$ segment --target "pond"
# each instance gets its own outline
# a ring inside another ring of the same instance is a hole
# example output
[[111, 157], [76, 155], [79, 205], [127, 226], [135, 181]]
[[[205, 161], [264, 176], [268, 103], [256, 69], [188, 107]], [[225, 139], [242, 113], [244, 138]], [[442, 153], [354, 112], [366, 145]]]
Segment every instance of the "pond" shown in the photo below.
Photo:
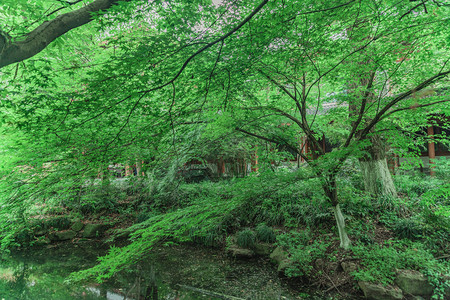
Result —
[[[224, 255], [222, 250], [200, 248], [188, 245], [158, 248], [139, 264], [119, 274], [109, 281], [102, 284], [91, 283], [85, 284], [70, 284], [66, 282], [69, 273], [95, 265], [97, 257], [106, 253], [107, 248], [99, 243], [80, 242], [76, 244], [60, 244], [13, 254], [3, 258], [0, 264], [0, 299], [51, 299], [59, 300], [82, 299], [107, 299], [111, 300], [126, 299], [234, 299], [301, 299], [298, 292], [294, 291], [287, 282], [279, 278], [275, 268], [265, 259], [238, 260]], [[152, 286], [152, 281], [154, 294], [146, 290]]]

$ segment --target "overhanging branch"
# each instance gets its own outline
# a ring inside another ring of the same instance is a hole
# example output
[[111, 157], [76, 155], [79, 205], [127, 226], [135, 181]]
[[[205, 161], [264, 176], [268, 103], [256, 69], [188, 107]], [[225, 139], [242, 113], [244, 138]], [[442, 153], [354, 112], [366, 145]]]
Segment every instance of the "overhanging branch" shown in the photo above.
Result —
[[[96, 0], [91, 3], [81, 8], [58, 16], [50, 21], [45, 21], [34, 30], [25, 35], [25, 39], [18, 41], [9, 40], [3, 43], [0, 39], [0, 68], [18, 62], [22, 61], [37, 54], [47, 47], [52, 41], [73, 29], [79, 27], [92, 21], [92, 13], [93, 13], [108, 9], [119, 2], [119, 0]], [[123, 0], [126, 1], [133, 1], [131, 0]]]

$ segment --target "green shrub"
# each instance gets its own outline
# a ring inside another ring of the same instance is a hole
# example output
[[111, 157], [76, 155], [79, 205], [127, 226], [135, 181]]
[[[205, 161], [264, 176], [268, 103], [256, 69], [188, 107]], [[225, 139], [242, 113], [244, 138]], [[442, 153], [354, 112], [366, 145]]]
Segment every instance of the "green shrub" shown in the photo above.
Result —
[[238, 245], [238, 246], [249, 249], [254, 247], [256, 240], [256, 234], [252, 230], [247, 228], [247, 229], [244, 230], [237, 233], [236, 237], [236, 241]]
[[298, 230], [294, 230], [287, 233], [284, 233], [277, 236], [277, 244], [282, 247], [286, 249], [294, 248], [298, 246], [307, 244], [310, 242], [311, 238], [310, 231], [308, 230], [304, 230], [296, 231]]
[[138, 214], [136, 218], [136, 223], [141, 223], [149, 219], [154, 216], [155, 216], [155, 214], [151, 212], [142, 212]]
[[263, 223], [260, 223], [256, 228], [256, 236], [259, 241], [264, 242], [271, 243], [275, 242], [276, 238], [275, 234], [272, 228]]
[[204, 245], [210, 247], [217, 247], [223, 245], [224, 241], [224, 233], [220, 225], [216, 225], [211, 228], [206, 230], [206, 232], [203, 228], [196, 226], [190, 228], [188, 233], [189, 237], [193, 242]]
[[430, 252], [424, 249], [423, 244], [416, 242], [409, 242], [405, 240], [400, 242], [392, 242], [385, 245], [380, 245], [376, 244], [367, 246], [355, 245], [352, 250], [356, 258], [360, 259], [361, 268], [351, 274], [359, 281], [379, 282], [383, 284], [390, 284], [394, 281], [397, 269], [410, 269], [420, 271], [426, 274], [439, 274], [442, 282], [444, 279], [444, 275], [448, 274], [449, 270], [449, 263], [436, 260]]
[[394, 176], [394, 181], [397, 188], [397, 192], [401, 194], [407, 195], [411, 199], [416, 199], [425, 193], [431, 190], [439, 189], [443, 182], [443, 181], [439, 179], [434, 177], [425, 176], [422, 174], [417, 175], [408, 175]]
[[327, 248], [329, 247], [330, 243], [320, 240], [312, 240], [309, 230], [302, 230], [300, 231], [293, 231], [286, 233], [277, 236], [277, 244], [285, 249], [290, 253], [293, 264], [286, 269], [286, 275], [292, 277], [309, 275], [314, 268], [313, 264], [316, 259], [325, 257]]
[[291, 255], [291, 260], [293, 261], [293, 265], [292, 265], [286, 269], [286, 275], [291, 277], [295, 277], [309, 275], [314, 268], [313, 262], [317, 259], [326, 257], [326, 251], [330, 244], [319, 240], [317, 240], [308, 245], [302, 245], [290, 250], [289, 251]]
[[407, 238], [411, 240], [417, 240], [421, 238], [422, 238], [424, 231], [423, 227], [418, 220], [414, 219], [399, 219], [393, 227], [393, 232], [400, 238]]

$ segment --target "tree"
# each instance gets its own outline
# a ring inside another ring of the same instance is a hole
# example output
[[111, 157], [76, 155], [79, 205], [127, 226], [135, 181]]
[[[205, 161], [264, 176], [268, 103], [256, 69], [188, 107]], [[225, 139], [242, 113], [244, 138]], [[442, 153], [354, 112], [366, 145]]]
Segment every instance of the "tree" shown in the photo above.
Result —
[[[40, 149], [53, 148], [41, 156], [61, 158], [68, 162], [78, 162], [79, 169], [87, 162], [96, 166], [87, 169], [98, 171], [98, 162], [105, 164], [112, 159], [123, 159], [130, 156], [130, 148], [141, 150], [152, 147], [152, 153], [180, 155], [176, 148], [184, 123], [208, 124], [207, 130], [218, 124], [230, 131], [237, 128], [239, 132], [273, 143], [300, 156], [307, 162], [315, 177], [319, 178], [324, 193], [334, 212], [342, 247], [346, 248], [350, 245], [340, 204], [337, 175], [347, 157], [364, 157], [375, 133], [397, 130], [390, 118], [411, 108], [410, 96], [432, 84], [437, 84], [450, 73], [448, 66], [447, 8], [435, 5], [433, 14], [419, 11], [412, 15], [412, 4], [405, 5], [386, 0], [374, 2], [308, 1], [263, 1], [257, 6], [251, 1], [227, 2], [217, 9], [199, 2], [195, 5], [183, 2], [159, 6], [151, 2], [137, 21], [114, 27], [115, 19], [101, 19], [106, 23], [87, 46], [64, 53], [69, 59], [56, 58], [51, 61], [38, 60], [21, 74], [9, 71], [13, 84], [9, 85], [5, 103], [9, 125], [21, 129], [41, 140]], [[340, 146], [332, 153], [325, 153], [320, 140], [325, 136], [334, 139]], [[305, 136], [314, 150], [310, 157], [295, 143], [300, 136]], [[140, 251], [148, 250], [154, 239], [147, 240], [151, 228], [146, 232], [141, 231]], [[418, 109], [449, 101], [428, 98], [415, 105]], [[407, 59], [396, 60], [404, 56], [404, 40], [412, 42]], [[128, 20], [135, 11], [122, 15], [120, 20]], [[354, 82], [353, 93], [348, 92], [349, 82]], [[328, 102], [334, 102], [335, 108], [325, 107]], [[384, 94], [388, 82], [391, 95]], [[293, 124], [282, 127], [280, 122]], [[153, 16], [150, 22], [144, 18]], [[427, 62], [426, 68], [419, 67]]]
[[[284, 96], [276, 95], [253, 97], [254, 90], [243, 95], [248, 101], [241, 106], [248, 110], [262, 112], [253, 116], [253, 120], [261, 120], [275, 114], [284, 117], [295, 125], [311, 144], [315, 153], [311, 156], [305, 155], [295, 141], [284, 142], [282, 137], [257, 132], [274, 125], [272, 118], [264, 125], [260, 122], [248, 122], [248, 115], [241, 119], [240, 131], [270, 142], [287, 145], [306, 161], [321, 180], [324, 193], [333, 206], [341, 240], [341, 247], [348, 248], [350, 243], [344, 228], [344, 218], [340, 210], [336, 176], [344, 161], [351, 156], [359, 156], [366, 174], [368, 190], [374, 190], [380, 178], [387, 194], [396, 194], [391, 190], [392, 184], [384, 155], [386, 151], [380, 140], [379, 132], [399, 130], [389, 124], [387, 117], [411, 108], [409, 96], [445, 78], [450, 74], [448, 46], [441, 51], [435, 46], [444, 44], [448, 36], [439, 34], [439, 28], [448, 22], [439, 15], [433, 16], [423, 14], [399, 18], [396, 6], [380, 6], [375, 17], [370, 6], [353, 3], [340, 10], [334, 10], [318, 13], [313, 17], [304, 17], [279, 35], [272, 36], [272, 43], [268, 50], [270, 54], [263, 57], [247, 74], [255, 81], [265, 80]], [[335, 126], [340, 126], [341, 143], [337, 150], [331, 153], [324, 153], [320, 139]], [[336, 112], [320, 113], [322, 105], [328, 101], [334, 101], [337, 107]], [[417, 107], [428, 107], [450, 100], [423, 99]], [[426, 71], [418, 67], [425, 59], [430, 64]], [[342, 106], [350, 107], [350, 116], [342, 115]], [[336, 94], [326, 99], [322, 94]], [[353, 92], [348, 92], [348, 81], [352, 87]], [[439, 53], [443, 56], [434, 56], [430, 53]], [[385, 16], [380, 18], [381, 11]]]

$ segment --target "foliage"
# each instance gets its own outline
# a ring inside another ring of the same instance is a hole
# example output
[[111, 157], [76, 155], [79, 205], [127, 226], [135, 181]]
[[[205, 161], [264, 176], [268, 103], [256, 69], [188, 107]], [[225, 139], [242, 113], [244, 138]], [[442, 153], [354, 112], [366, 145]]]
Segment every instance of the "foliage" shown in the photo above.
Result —
[[326, 257], [326, 251], [330, 244], [330, 243], [323, 240], [316, 240], [311, 238], [309, 231], [291, 231], [291, 232], [279, 235], [277, 238], [277, 243], [288, 251], [290, 255], [290, 260], [294, 263], [286, 269], [286, 275], [294, 277], [309, 275], [314, 268], [313, 262], [317, 259]]
[[360, 259], [361, 269], [353, 272], [355, 279], [360, 280], [374, 282], [379, 282], [385, 284], [393, 283], [396, 274], [396, 270], [401, 269], [408, 269], [417, 270], [427, 274], [439, 274], [441, 283], [434, 282], [435, 287], [444, 282], [444, 276], [448, 274], [449, 268], [448, 262], [436, 260], [432, 254], [425, 249], [422, 244], [415, 242], [395, 241], [382, 245], [375, 244], [373, 245], [359, 245], [351, 248], [356, 258]]
[[241, 247], [250, 249], [253, 248], [256, 242], [256, 235], [254, 231], [248, 228], [238, 232], [236, 235], [236, 241], [239, 247], [240, 246]]
[[275, 242], [276, 238], [273, 228], [270, 227], [263, 223], [260, 223], [255, 229], [256, 233], [256, 237], [259, 241], [268, 243], [272, 243]]
[[[139, 213], [138, 222], [132, 227], [133, 243], [121, 249], [115, 248], [92, 270], [79, 273], [76, 278], [94, 276], [100, 281], [140, 259], [157, 244], [198, 239], [209, 245], [219, 243], [224, 234], [261, 224], [332, 229], [330, 206], [341, 205], [350, 221], [355, 220], [354, 232], [365, 230], [364, 222], [374, 216], [392, 228], [399, 236], [417, 239], [436, 228], [443, 237], [448, 230], [449, 185], [443, 183], [449, 163], [437, 164], [437, 179], [417, 181], [410, 175], [398, 176], [397, 183], [403, 200], [392, 197], [371, 198], [363, 192], [361, 176], [356, 160], [367, 156], [374, 133], [381, 134], [383, 140], [404, 157], [408, 149], [419, 152], [414, 134], [424, 128], [434, 115], [449, 115], [447, 86], [449, 47], [449, 7], [436, 0], [420, 6], [391, 1], [283, 1], [224, 1], [216, 6], [210, 1], [121, 1], [105, 13], [93, 13], [94, 21], [59, 38], [42, 52], [22, 62], [2, 68], [0, 75], [0, 111], [2, 115], [0, 137], [0, 233], [3, 247], [29, 240], [31, 218], [59, 214], [97, 215], [103, 213]], [[0, 56], [6, 43], [26, 41], [30, 31], [68, 11], [82, 7], [87, 1], [7, 1], [0, 5]], [[228, 182], [189, 184], [182, 183], [182, 166], [192, 160], [248, 160], [253, 171], [246, 180], [232, 179]], [[286, 242], [298, 264], [296, 273], [310, 273], [311, 260], [324, 254], [326, 243], [299, 238], [305, 243]], [[111, 165], [142, 165], [146, 178], [126, 181], [121, 187], [107, 169]], [[417, 95], [427, 88], [443, 89], [442, 93], [432, 92], [427, 98]], [[326, 141], [335, 145], [333, 151], [326, 153], [322, 148]], [[274, 239], [265, 227], [265, 234], [257, 233], [264, 239]], [[402, 218], [417, 215], [411, 223]], [[447, 137], [435, 137], [444, 143]]]
[[131, 227], [136, 231], [132, 235], [133, 243], [121, 248], [112, 247], [106, 256], [100, 258], [98, 265], [90, 269], [76, 273], [71, 277], [76, 280], [80, 280], [88, 278], [94, 278], [98, 281], [102, 281], [109, 278], [117, 272], [137, 262], [155, 246], [159, 243], [167, 244], [171, 244], [175, 242], [186, 241], [191, 239], [188, 234], [193, 228], [197, 229], [201, 232], [205, 233], [212, 229], [231, 211], [237, 208], [241, 203], [242, 199], [238, 198], [210, 202], [206, 200], [200, 201], [193, 205], [164, 214], [158, 215]]

